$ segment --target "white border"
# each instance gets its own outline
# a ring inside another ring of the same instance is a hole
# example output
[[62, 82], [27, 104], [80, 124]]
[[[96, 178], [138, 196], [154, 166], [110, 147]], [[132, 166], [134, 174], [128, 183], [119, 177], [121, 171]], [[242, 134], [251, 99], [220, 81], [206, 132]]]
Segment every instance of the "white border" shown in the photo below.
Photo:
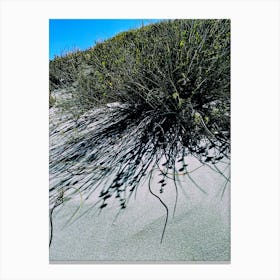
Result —
[[[1, 250], [0, 279], [9, 279], [162, 279], [279, 279], [279, 220], [279, 99], [279, 1], [115, 1], [19, 1], [7, 0], [1, 2], [1, 174]], [[48, 260], [48, 70], [48, 18], [230, 18], [232, 22], [232, 201], [232, 264], [211, 265], [49, 265]]]

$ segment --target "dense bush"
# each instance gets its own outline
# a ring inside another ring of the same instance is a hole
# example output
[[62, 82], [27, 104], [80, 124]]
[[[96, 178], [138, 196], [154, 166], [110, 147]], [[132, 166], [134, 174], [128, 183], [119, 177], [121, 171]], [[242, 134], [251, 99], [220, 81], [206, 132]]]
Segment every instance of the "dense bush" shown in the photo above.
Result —
[[[177, 191], [176, 180], [168, 175], [171, 170], [174, 174], [189, 173], [185, 160], [188, 155], [194, 156], [203, 164], [215, 164], [221, 160], [230, 156], [230, 20], [168, 20], [120, 34], [83, 52], [73, 53], [65, 57], [57, 58], [50, 62], [50, 86], [54, 88], [75, 84], [71, 99], [67, 104], [68, 111], [83, 113], [94, 108], [106, 108], [106, 104], [115, 103], [114, 108], [104, 109], [89, 120], [96, 125], [93, 129], [65, 147], [66, 155], [63, 159], [53, 157], [54, 165], [66, 160], [68, 169], [77, 163], [98, 166], [98, 171], [91, 173], [91, 185], [86, 184], [79, 186], [79, 192], [89, 194], [99, 186], [103, 186], [100, 195], [100, 208], [105, 207], [109, 199], [114, 197], [120, 200], [121, 208], [125, 208], [129, 199], [147, 176], [149, 178], [149, 190], [164, 204], [160, 197], [168, 179], [173, 180]], [[155, 169], [160, 172], [162, 178], [159, 182], [159, 194], [152, 191], [150, 186], [152, 174]], [[59, 190], [71, 186], [70, 179], [53, 186], [50, 193], [53, 201], [59, 196]]]

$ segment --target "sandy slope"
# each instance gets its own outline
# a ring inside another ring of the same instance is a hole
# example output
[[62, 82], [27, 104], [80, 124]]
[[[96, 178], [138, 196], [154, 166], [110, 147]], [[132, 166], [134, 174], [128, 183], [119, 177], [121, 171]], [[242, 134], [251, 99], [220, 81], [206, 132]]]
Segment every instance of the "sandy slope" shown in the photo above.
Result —
[[[117, 204], [104, 209], [100, 212], [96, 207], [86, 212], [93, 204], [95, 198], [85, 203], [78, 213], [67, 226], [63, 227], [68, 218], [74, 213], [79, 204], [79, 200], [64, 205], [60, 210], [55, 212], [54, 219], [54, 236], [50, 251], [50, 261], [175, 261], [230, 261], [230, 245], [229, 184], [222, 200], [220, 194], [225, 179], [206, 168], [201, 168], [195, 175], [196, 179], [204, 188], [208, 194], [204, 194], [200, 191], [187, 179], [183, 178], [179, 193], [177, 209], [174, 218], [172, 212], [175, 200], [174, 187], [169, 184], [164, 195], [164, 202], [168, 205], [170, 213], [167, 228], [161, 245], [160, 240], [166, 215], [165, 210], [156, 198], [150, 194], [146, 185], [139, 190], [135, 199], [131, 200], [127, 209], [121, 213], [114, 222], [114, 219], [119, 210]], [[83, 213], [84, 215], [77, 219]]]
[[[173, 217], [175, 197], [174, 185], [170, 182], [166, 185], [162, 198], [169, 210], [168, 222], [162, 245], [160, 241], [166, 217], [166, 211], [159, 201], [149, 191], [146, 182], [139, 188], [136, 196], [131, 199], [127, 208], [116, 217], [119, 212], [119, 206], [116, 201], [110, 204], [100, 212], [98, 208], [92, 206], [98, 198], [98, 191], [89, 200], [83, 201], [82, 207], [68, 224], [64, 226], [67, 221], [79, 207], [81, 202], [79, 196], [74, 201], [65, 203], [62, 207], [55, 210], [53, 217], [54, 232], [53, 239], [50, 249], [50, 261], [168, 261], [230, 261], [230, 184], [228, 183], [222, 199], [221, 194], [226, 181], [222, 176], [208, 167], [203, 167], [190, 174], [196, 183], [205, 190], [207, 194], [202, 193], [187, 176], [179, 176], [178, 189], [178, 201], [175, 215]], [[54, 155], [63, 156], [64, 146], [68, 139], [73, 136], [73, 122], [59, 116], [55, 108], [50, 108], [50, 163]], [[60, 166], [51, 166], [50, 171], [50, 187], [67, 174], [60, 171]], [[187, 158], [190, 170], [194, 169], [200, 165], [194, 158]], [[226, 163], [218, 165], [220, 169], [225, 171], [225, 175], [229, 176], [230, 166]], [[152, 183], [153, 191], [158, 191], [158, 179], [155, 174]], [[56, 95], [61, 98], [63, 92], [57, 91]], [[75, 133], [84, 133], [83, 128]], [[70, 179], [79, 181], [79, 177]], [[88, 129], [92, 129], [89, 125]]]

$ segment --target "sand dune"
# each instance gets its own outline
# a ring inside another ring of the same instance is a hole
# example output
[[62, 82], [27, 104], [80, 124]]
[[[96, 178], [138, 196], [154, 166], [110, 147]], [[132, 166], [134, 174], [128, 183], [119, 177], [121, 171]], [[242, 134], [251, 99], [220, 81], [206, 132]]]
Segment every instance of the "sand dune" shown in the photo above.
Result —
[[[100, 212], [99, 207], [92, 207], [98, 198], [99, 192], [95, 191], [88, 200], [84, 201], [80, 210], [81, 199], [79, 195], [73, 200], [56, 209], [53, 216], [53, 238], [49, 253], [50, 262], [76, 261], [80, 262], [91, 261], [124, 261], [128, 262], [141, 261], [207, 261], [230, 261], [230, 184], [227, 183], [223, 197], [221, 197], [226, 181], [224, 177], [213, 170], [213, 166], [204, 166], [191, 173], [192, 180], [187, 176], [178, 176], [178, 198], [176, 211], [174, 216], [175, 188], [171, 179], [167, 184], [161, 197], [169, 210], [168, 222], [162, 243], [160, 243], [166, 217], [166, 211], [162, 204], [150, 193], [146, 182], [138, 188], [136, 197], [132, 196], [126, 209], [120, 211], [118, 201], [113, 201]], [[69, 138], [73, 137], [74, 122], [60, 115], [55, 108], [50, 108], [50, 152], [51, 158], [57, 154], [62, 157], [64, 152], [63, 146]], [[50, 186], [54, 185], [66, 176], [61, 170], [59, 166], [52, 165], [50, 169]], [[197, 160], [187, 156], [188, 170], [193, 170], [201, 165]], [[218, 166], [228, 178], [230, 171], [229, 162], [218, 164]], [[158, 192], [158, 183], [159, 179], [155, 174], [152, 181], [152, 188], [154, 192]], [[77, 181], [77, 187], [82, 183], [79, 176], [74, 176], [71, 181]], [[83, 133], [93, 128], [89, 125], [86, 130], [82, 127], [78, 133]], [[65, 224], [79, 208], [79, 210], [65, 227]], [[205, 193], [200, 190], [197, 186], [201, 187]]]
[[220, 195], [225, 179], [208, 168], [204, 167], [195, 173], [196, 181], [206, 190], [207, 194], [202, 193], [188, 178], [183, 178], [179, 190], [177, 209], [174, 218], [172, 211], [174, 207], [175, 196], [174, 187], [169, 184], [162, 198], [169, 208], [169, 218], [162, 244], [160, 242], [162, 232], [166, 216], [165, 210], [156, 198], [150, 194], [146, 185], [139, 190], [135, 199], [133, 198], [126, 209], [122, 210], [118, 218], [114, 220], [119, 210], [118, 204], [114, 203], [100, 212], [98, 208], [93, 208], [86, 212], [94, 203], [94, 197], [85, 203], [71, 222], [67, 226], [63, 227], [68, 218], [73, 214], [79, 205], [79, 199], [75, 202], [68, 202], [54, 213], [54, 236], [50, 251], [50, 261], [126, 261], [130, 262], [137, 261], [230, 261], [230, 203], [229, 194], [230, 188], [228, 184], [222, 200]]

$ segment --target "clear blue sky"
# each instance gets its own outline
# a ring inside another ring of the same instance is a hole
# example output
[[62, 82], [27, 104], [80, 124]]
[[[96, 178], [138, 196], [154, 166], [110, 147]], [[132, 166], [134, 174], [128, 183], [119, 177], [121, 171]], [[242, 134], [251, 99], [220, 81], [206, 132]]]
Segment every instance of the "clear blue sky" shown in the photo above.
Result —
[[83, 50], [88, 48], [94, 45], [96, 41], [107, 39], [115, 35], [120, 32], [128, 30], [134, 28], [138, 28], [142, 26], [142, 24], [146, 25], [155, 22], [159, 21], [159, 19], [109, 19], [111, 20], [103, 19], [49, 19], [49, 58], [53, 59], [55, 55], [60, 55], [77, 48]]

